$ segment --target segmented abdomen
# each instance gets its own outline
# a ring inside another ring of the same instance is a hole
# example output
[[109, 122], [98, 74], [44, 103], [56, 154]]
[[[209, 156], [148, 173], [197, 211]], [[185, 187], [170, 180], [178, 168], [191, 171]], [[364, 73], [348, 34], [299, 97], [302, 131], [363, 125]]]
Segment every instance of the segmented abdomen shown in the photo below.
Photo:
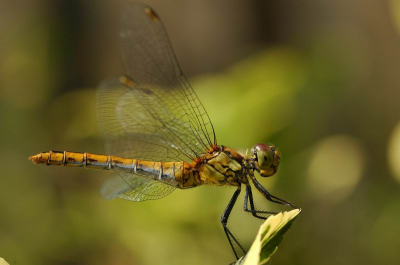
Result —
[[84, 153], [63, 151], [50, 151], [48, 152], [43, 152], [30, 158], [35, 164], [56, 165], [71, 167], [80, 167], [107, 170], [113, 170], [143, 175], [155, 180], [161, 181], [179, 188], [187, 188], [194, 187], [200, 184], [197, 171], [189, 164], [183, 161], [177, 162], [159, 162], [149, 161], [113, 156], [100, 155], [88, 153]]

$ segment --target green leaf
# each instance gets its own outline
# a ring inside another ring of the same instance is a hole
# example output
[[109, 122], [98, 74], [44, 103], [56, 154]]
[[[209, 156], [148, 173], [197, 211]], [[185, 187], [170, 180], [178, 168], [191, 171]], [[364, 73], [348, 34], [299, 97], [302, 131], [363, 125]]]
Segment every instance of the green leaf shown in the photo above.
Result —
[[0, 265], [9, 265], [9, 263], [7, 263], [4, 259], [0, 257]]
[[269, 261], [271, 257], [277, 250], [278, 246], [282, 240], [284, 235], [288, 230], [297, 216], [302, 210], [297, 209], [287, 212], [282, 212], [273, 216], [269, 217], [261, 226], [255, 240], [252, 245], [247, 255], [239, 259], [236, 263], [236, 265], [261, 265], [265, 264]]

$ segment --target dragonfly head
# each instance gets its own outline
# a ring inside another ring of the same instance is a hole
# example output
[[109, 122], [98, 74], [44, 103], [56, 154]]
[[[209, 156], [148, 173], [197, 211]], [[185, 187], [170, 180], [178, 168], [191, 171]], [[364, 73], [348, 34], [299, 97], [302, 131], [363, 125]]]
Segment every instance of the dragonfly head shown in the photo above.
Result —
[[256, 166], [256, 169], [262, 177], [268, 177], [274, 175], [277, 171], [280, 161], [280, 153], [278, 149], [272, 144], [260, 144], [260, 143], [255, 145], [252, 149], [253, 153], [252, 158]]

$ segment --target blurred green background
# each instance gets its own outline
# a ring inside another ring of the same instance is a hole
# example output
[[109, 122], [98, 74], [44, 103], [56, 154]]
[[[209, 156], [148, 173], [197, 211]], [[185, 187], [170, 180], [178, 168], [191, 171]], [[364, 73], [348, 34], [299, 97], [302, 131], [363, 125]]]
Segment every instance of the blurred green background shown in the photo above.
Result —
[[[263, 0], [185, 1], [146, 0], [163, 19], [183, 70], [205, 106], [213, 122], [220, 144], [244, 150], [259, 142], [272, 142], [280, 148], [283, 156], [278, 174], [272, 178], [260, 180], [272, 193], [303, 207], [303, 211], [288, 233], [272, 260], [273, 264], [396, 264], [400, 262], [400, 70], [400, 0], [362, 0], [317, 1], [305, 0], [269, 1]], [[120, 12], [128, 1], [19, 0], [0, 2], [0, 13], [0, 256], [12, 264], [228, 264], [234, 258], [219, 221], [222, 212], [233, 193], [233, 188], [202, 187], [183, 191], [178, 190], [162, 200], [134, 203], [121, 200], [105, 201], [99, 196], [98, 189], [110, 172], [33, 165], [27, 158], [41, 151], [66, 150], [104, 153], [97, 126], [95, 103], [96, 86], [101, 80], [121, 74], [118, 33]], [[249, 247], [261, 222], [242, 211], [242, 194], [232, 214], [230, 226], [245, 247]], [[256, 196], [257, 204], [263, 210], [272, 206], [263, 198]]]

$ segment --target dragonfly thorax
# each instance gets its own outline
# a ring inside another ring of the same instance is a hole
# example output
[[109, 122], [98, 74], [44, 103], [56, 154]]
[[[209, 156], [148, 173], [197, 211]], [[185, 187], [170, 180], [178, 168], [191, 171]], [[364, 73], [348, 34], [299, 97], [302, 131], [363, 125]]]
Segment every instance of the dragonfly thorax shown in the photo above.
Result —
[[197, 172], [200, 184], [199, 182], [197, 185], [210, 185], [221, 186], [225, 185], [232, 186], [239, 186], [243, 183], [248, 182], [242, 177], [244, 176], [243, 171], [245, 170], [243, 162], [244, 162], [244, 157], [234, 150], [224, 146], [220, 146], [214, 145], [212, 149], [193, 165], [193, 169]]

